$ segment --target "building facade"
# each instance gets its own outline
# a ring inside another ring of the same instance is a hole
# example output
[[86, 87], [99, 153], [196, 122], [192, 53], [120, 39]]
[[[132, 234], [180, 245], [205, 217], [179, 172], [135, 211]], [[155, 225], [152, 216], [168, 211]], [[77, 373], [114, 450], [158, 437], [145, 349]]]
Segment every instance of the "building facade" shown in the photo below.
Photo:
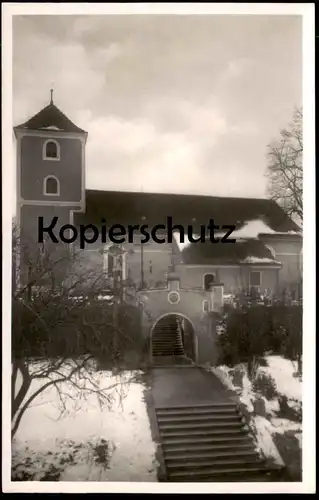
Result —
[[[158, 238], [166, 238], [165, 243], [151, 240], [143, 245], [139, 232], [135, 231], [132, 242], [126, 241], [116, 244], [107, 237], [103, 243], [99, 237], [94, 243], [87, 226], [85, 249], [79, 249], [77, 240], [71, 245], [55, 244], [57, 252], [75, 247], [85, 255], [88, 266], [93, 267], [102, 275], [113, 278], [115, 271], [124, 285], [138, 289], [164, 289], [167, 285], [167, 274], [172, 269], [179, 275], [179, 288], [187, 290], [209, 291], [210, 283], [223, 283], [225, 295], [254, 290], [259, 293], [277, 295], [289, 290], [295, 299], [299, 295], [302, 275], [302, 237], [299, 229], [273, 201], [261, 199], [221, 198], [205, 196], [100, 191], [88, 190], [85, 183], [85, 151], [88, 133], [78, 127], [57, 108], [51, 99], [51, 103], [26, 122], [14, 128], [17, 152], [17, 222], [20, 229], [20, 240], [23, 247], [27, 248], [27, 257], [20, 257], [21, 276], [27, 274], [31, 259], [35, 259], [42, 243], [39, 243], [39, 224], [46, 228], [57, 217], [54, 233], [58, 233], [62, 226], [69, 225], [65, 230], [72, 236], [71, 226], [77, 227], [94, 225], [102, 230], [103, 224], [128, 226], [145, 225], [150, 229], [160, 225], [156, 233]], [[167, 217], [172, 218], [177, 236], [191, 225], [193, 235], [200, 235], [203, 227], [213, 218], [215, 224], [233, 227], [231, 238], [236, 238], [236, 243], [215, 244], [205, 237], [205, 243], [192, 243], [182, 247], [174, 236], [171, 242], [167, 242], [168, 230]], [[121, 250], [114, 253], [114, 247]]]

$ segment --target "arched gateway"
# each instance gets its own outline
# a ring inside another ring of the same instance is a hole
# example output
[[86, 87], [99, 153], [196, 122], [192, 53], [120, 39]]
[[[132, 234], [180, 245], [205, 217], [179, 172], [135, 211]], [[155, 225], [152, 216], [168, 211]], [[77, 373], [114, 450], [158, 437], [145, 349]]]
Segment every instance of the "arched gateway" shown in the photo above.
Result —
[[196, 289], [180, 289], [179, 284], [179, 277], [174, 273], [169, 273], [168, 278], [167, 288], [142, 290], [137, 294], [142, 307], [142, 328], [145, 336], [149, 341], [151, 362], [159, 358], [182, 358], [201, 364], [207, 362], [213, 363], [217, 360], [216, 343], [215, 312], [217, 308], [216, 299], [214, 303], [214, 290]]
[[183, 357], [191, 361], [195, 361], [197, 357], [197, 342], [196, 331], [193, 323], [186, 315], [179, 313], [165, 313], [156, 320], [151, 328], [150, 337], [150, 354], [153, 360], [159, 357], [165, 357], [170, 356], [176, 358]]

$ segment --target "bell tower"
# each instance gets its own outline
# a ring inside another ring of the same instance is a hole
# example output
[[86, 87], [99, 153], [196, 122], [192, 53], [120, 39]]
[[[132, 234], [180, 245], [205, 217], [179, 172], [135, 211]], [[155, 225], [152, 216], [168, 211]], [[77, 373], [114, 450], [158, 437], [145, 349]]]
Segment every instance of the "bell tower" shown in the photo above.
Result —
[[85, 212], [85, 149], [87, 138], [87, 133], [72, 122], [55, 104], [53, 100], [53, 92], [51, 88], [49, 104], [27, 121], [13, 128], [16, 137], [17, 159], [17, 210], [16, 214], [18, 227], [20, 231], [20, 247], [28, 248], [28, 253], [32, 255], [34, 246], [39, 247], [38, 233], [39, 223], [39, 218], [43, 217], [43, 224], [48, 227], [54, 217], [58, 217], [56, 231], [65, 224], [73, 224], [73, 212]]

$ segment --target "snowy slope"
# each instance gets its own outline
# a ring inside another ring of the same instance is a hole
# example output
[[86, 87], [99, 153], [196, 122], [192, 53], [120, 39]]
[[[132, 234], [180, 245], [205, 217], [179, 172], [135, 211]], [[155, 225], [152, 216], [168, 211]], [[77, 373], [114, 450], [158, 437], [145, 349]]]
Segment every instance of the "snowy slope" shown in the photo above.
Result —
[[[149, 422], [143, 397], [144, 386], [140, 383], [132, 383], [124, 388], [124, 395], [119, 391], [116, 395], [110, 411], [106, 408], [101, 411], [96, 397], [92, 394], [86, 401], [76, 398], [67, 402], [67, 413], [60, 418], [59, 400], [57, 391], [51, 388], [36, 398], [32, 406], [23, 417], [13, 444], [13, 464], [23, 464], [23, 470], [38, 470], [38, 481], [51, 464], [60, 464], [61, 481], [156, 481], [155, 446], [151, 438]], [[102, 449], [101, 443], [108, 443], [109, 462], [107, 467], [94, 458], [94, 449]], [[116, 377], [109, 372], [99, 372], [94, 375], [97, 380], [106, 387], [116, 382]], [[71, 458], [62, 467], [60, 463], [62, 458], [71, 454]], [[63, 385], [62, 390], [73, 396], [70, 387]], [[34, 381], [33, 390], [36, 390], [39, 381]], [[25, 465], [28, 458], [29, 465]]]

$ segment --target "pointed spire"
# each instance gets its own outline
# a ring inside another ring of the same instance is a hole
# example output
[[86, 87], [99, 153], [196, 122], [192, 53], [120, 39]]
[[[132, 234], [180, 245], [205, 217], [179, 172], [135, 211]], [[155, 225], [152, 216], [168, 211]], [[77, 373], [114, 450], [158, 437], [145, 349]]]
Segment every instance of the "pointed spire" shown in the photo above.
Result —
[[52, 87], [50, 90], [50, 103], [52, 106], [53, 102], [53, 94], [54, 90]]

